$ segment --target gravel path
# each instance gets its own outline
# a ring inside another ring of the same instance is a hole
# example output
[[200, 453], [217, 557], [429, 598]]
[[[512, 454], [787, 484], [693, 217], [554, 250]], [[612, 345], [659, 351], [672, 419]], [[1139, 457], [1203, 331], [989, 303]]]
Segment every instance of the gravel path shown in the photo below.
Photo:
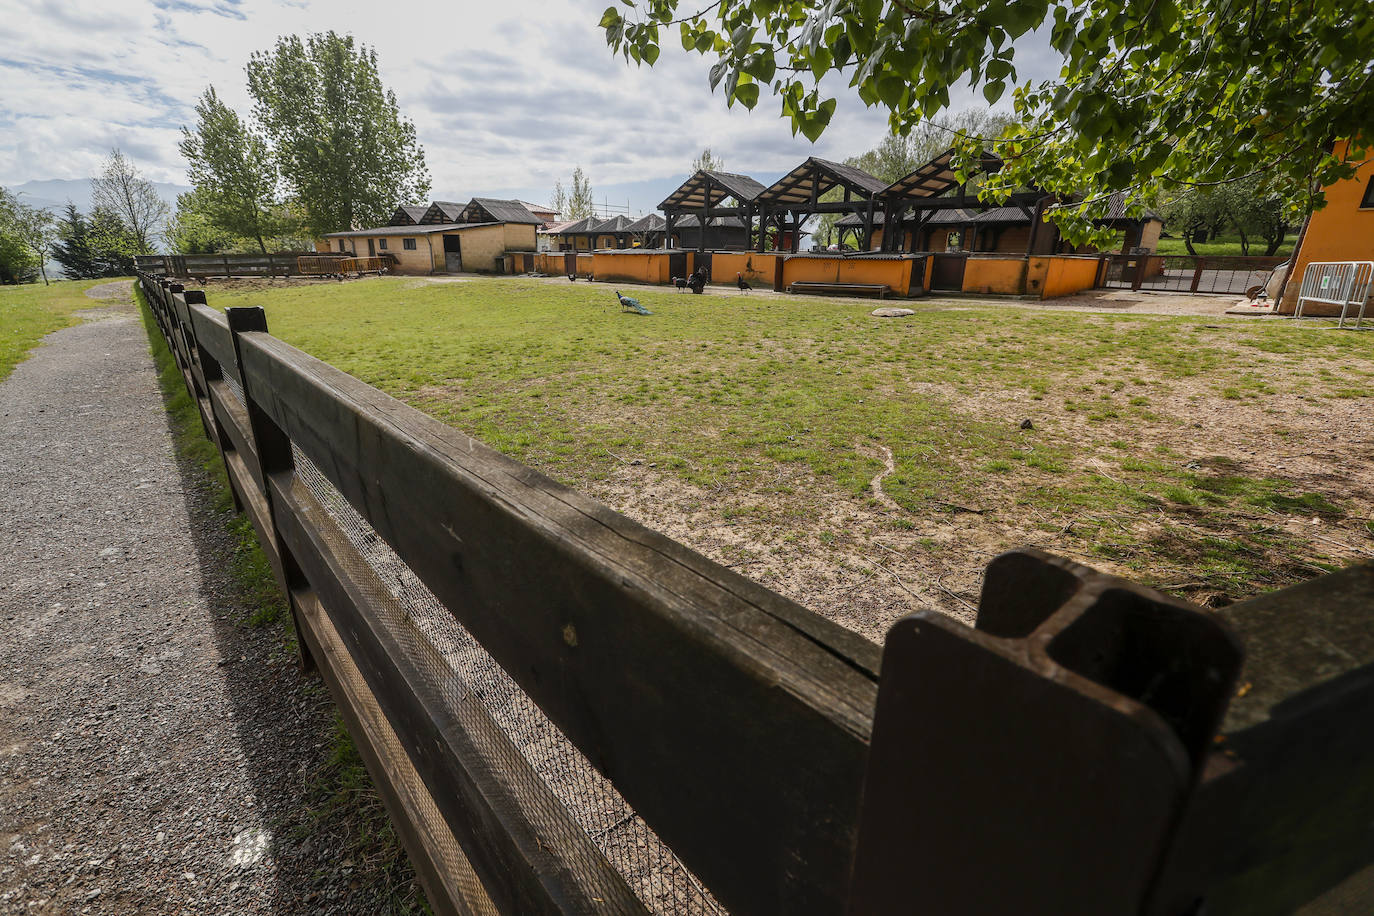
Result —
[[223, 559], [234, 546], [197, 473], [178, 464], [142, 326], [130, 304], [115, 304], [90, 314], [95, 320], [55, 333], [0, 386], [0, 594], [0, 913], [221, 914], [369, 912], [349, 891], [347, 872], [320, 837], [298, 843], [311, 821], [300, 799], [309, 774], [321, 764], [331, 719], [327, 695], [295, 669], [276, 630], [244, 628], [235, 585]]

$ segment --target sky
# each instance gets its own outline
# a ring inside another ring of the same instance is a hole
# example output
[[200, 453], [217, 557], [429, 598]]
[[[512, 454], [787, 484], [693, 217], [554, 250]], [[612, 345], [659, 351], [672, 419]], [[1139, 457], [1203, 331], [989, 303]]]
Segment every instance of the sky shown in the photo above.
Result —
[[[270, 49], [278, 35], [330, 30], [349, 32], [378, 51], [384, 84], [395, 91], [403, 115], [413, 120], [430, 168], [433, 199], [459, 199], [500, 192], [545, 203], [557, 179], [566, 186], [575, 165], [585, 169], [601, 201], [647, 212], [687, 175], [703, 146], [724, 159], [726, 168], [770, 181], [810, 155], [840, 160], [875, 146], [886, 133], [886, 113], [867, 108], [839, 84], [840, 105], [830, 127], [815, 145], [793, 134], [775, 99], [765, 96], [754, 111], [728, 110], [720, 93], [712, 94], [706, 75], [714, 58], [683, 53], [674, 36], [665, 33], [664, 52], [654, 67], [638, 67], [611, 53], [597, 24], [608, 0], [407, 0], [385, 4], [332, 0], [33, 0], [7, 5], [0, 23], [0, 185], [12, 186], [35, 180], [86, 178], [116, 145], [152, 180], [185, 185], [185, 164], [177, 150], [181, 125], [194, 122], [193, 105], [208, 84], [245, 117], [252, 111], [243, 68], [253, 51]], [[954, 107], [974, 102], [972, 92]]]

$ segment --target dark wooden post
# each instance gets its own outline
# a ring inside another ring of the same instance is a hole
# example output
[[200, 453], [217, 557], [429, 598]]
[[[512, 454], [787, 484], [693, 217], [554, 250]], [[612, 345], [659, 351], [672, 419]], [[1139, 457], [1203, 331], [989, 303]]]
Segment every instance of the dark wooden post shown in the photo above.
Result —
[[261, 307], [227, 308], [226, 315], [233, 342], [235, 359], [238, 365], [253, 443], [258, 457], [263, 485], [262, 495], [268, 507], [274, 545], [281, 560], [281, 569], [277, 570], [279, 585], [288, 602], [300, 652], [303, 671], [315, 670], [315, 662], [301, 631], [298, 606], [292, 596], [292, 589], [307, 586], [307, 581], [282, 537], [271, 492], [270, 478], [275, 474], [290, 474], [294, 469], [294, 459], [290, 440], [277, 424], [260, 408], [254, 395], [254, 387], [263, 381], [252, 379], [244, 369], [241, 334], [252, 332], [267, 333], [265, 313]]
[[1196, 258], [1195, 264], [1195, 268], [1190, 287], [1190, 293], [1197, 293], [1205, 263], [1206, 258], [1201, 256]]

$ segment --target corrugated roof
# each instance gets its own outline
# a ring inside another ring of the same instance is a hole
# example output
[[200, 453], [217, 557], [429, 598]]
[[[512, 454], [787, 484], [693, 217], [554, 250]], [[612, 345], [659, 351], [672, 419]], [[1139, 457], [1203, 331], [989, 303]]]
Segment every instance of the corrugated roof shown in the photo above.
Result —
[[458, 232], [469, 229], [502, 225], [502, 222], [486, 222], [482, 223], [462, 223], [430, 224], [410, 226], [388, 226], [331, 233], [326, 234], [324, 238], [381, 236], [407, 236], [426, 235], [443, 232]]
[[432, 219], [437, 218], [449, 223], [455, 223], [461, 221], [462, 212], [466, 205], [462, 203], [445, 201], [436, 201], [431, 203], [425, 214], [425, 219]]
[[459, 221], [479, 222], [484, 221], [492, 221], [521, 224], [542, 224], [544, 220], [534, 215], [520, 201], [478, 197], [474, 197], [463, 210]]
[[634, 221], [627, 216], [619, 215], [609, 219], [596, 223], [590, 231], [597, 234], [621, 234], [627, 232], [629, 227]]
[[858, 168], [815, 157], [810, 157], [757, 196], [757, 201], [775, 204], [805, 204], [811, 202], [813, 186], [816, 198], [826, 193], [836, 186], [843, 187], [865, 199], [875, 196], [887, 187], [888, 183]]
[[[766, 187], [750, 176], [713, 170], [699, 170], [659, 205], [659, 209], [674, 209], [687, 207], [700, 209], [709, 206], [714, 207], [731, 197], [743, 203], [752, 202]], [[710, 200], [707, 199], [707, 188], [710, 184]]]
[[[709, 226], [715, 228], [744, 228], [744, 222], [740, 217], [724, 216], [720, 217], [712, 217], [709, 222]], [[674, 229], [681, 229], [698, 228], [700, 224], [700, 217], [694, 214], [687, 214], [675, 219], [674, 224]]]
[[581, 234], [587, 234], [593, 231], [593, 227], [602, 221], [597, 217], [593, 216], [589, 216], [578, 220], [563, 224], [561, 229], [556, 230], [558, 234], [564, 235]]
[[399, 205], [394, 213], [390, 225], [413, 225], [419, 223], [429, 208], [425, 205]]
[[633, 222], [625, 230], [632, 233], [663, 232], [666, 228], [666, 222], [665, 218], [655, 213], [651, 213]]

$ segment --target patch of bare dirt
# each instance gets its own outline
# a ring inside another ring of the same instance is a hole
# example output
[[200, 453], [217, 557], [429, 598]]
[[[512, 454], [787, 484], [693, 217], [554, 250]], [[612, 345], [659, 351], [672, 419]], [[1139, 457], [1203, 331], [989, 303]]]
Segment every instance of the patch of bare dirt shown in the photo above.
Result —
[[1223, 313], [1243, 299], [1240, 294], [1218, 295], [1105, 289], [1085, 291], [1077, 294], [1037, 301], [987, 299], [976, 300], [980, 306], [986, 305], [1032, 309], [1110, 313], [1200, 316], [1233, 319], [1254, 316], [1228, 316]]

